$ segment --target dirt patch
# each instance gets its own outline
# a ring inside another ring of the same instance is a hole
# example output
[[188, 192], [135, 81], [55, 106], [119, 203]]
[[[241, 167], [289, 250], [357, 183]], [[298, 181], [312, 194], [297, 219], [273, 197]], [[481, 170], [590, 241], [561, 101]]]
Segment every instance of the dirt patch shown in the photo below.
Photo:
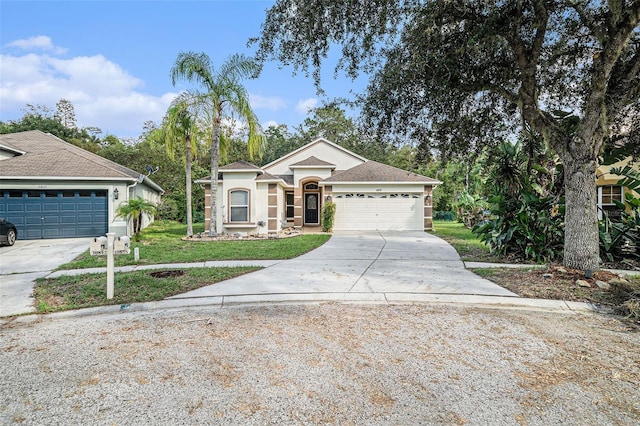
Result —
[[163, 271], [159, 271], [151, 272], [149, 275], [155, 278], [164, 278], [175, 277], [184, 275], [185, 271], [183, 270], [161, 270]]
[[548, 268], [525, 270], [506, 268], [484, 269], [477, 272], [482, 276], [515, 293], [522, 297], [571, 301], [590, 303], [611, 308], [624, 315], [632, 314], [624, 307], [640, 298], [640, 279], [633, 277], [621, 277], [613, 273], [603, 270], [594, 272], [591, 277], [586, 277], [584, 271], [558, 266], [552, 266]]

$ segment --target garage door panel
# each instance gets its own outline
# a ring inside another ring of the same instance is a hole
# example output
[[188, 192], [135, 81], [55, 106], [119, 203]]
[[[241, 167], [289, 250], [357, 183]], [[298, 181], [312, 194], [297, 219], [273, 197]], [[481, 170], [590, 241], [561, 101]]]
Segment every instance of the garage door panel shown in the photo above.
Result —
[[58, 228], [44, 228], [42, 231], [42, 238], [60, 238], [60, 233]]
[[76, 216], [74, 215], [70, 215], [66, 214], [60, 216], [60, 223], [63, 225], [70, 225], [76, 223]]
[[43, 217], [43, 221], [45, 225], [50, 226], [55, 225], [59, 225], [60, 223], [60, 218], [59, 216], [51, 215], [46, 215], [44, 216]]
[[91, 211], [95, 208], [94, 207], [93, 203], [84, 201], [85, 202], [79, 202], [77, 205], [77, 211]]
[[77, 223], [80, 224], [92, 224], [94, 220], [94, 219], [93, 215], [87, 214], [79, 214], [75, 217], [77, 217]]
[[[38, 215], [32, 215], [26, 216], [24, 217], [24, 221], [25, 225], [29, 226], [30, 225], [41, 225], [42, 223], [42, 217], [39, 213]], [[13, 219], [9, 221], [13, 222]]]

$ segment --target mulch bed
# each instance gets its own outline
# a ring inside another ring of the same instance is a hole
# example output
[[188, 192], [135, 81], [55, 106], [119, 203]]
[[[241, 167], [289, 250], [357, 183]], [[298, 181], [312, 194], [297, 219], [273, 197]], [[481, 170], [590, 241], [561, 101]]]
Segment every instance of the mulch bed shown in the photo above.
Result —
[[[492, 270], [489, 279], [522, 297], [561, 300], [591, 303], [612, 308], [620, 313], [627, 315], [631, 314], [625, 306], [631, 301], [635, 303], [640, 299], [640, 279], [630, 278], [624, 278], [610, 272], [602, 270], [594, 272], [591, 278], [586, 278], [584, 271], [558, 266], [552, 266], [546, 269], [518, 270], [503, 268]], [[605, 288], [599, 287], [596, 282], [606, 283]], [[578, 279], [583, 281], [580, 286]]]

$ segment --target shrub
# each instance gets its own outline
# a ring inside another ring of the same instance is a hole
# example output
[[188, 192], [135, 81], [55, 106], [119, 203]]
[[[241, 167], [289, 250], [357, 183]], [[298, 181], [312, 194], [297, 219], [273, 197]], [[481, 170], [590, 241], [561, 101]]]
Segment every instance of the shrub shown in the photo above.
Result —
[[177, 202], [170, 198], [163, 198], [157, 209], [158, 218], [165, 220], [171, 220], [180, 221], [181, 217]]
[[503, 255], [510, 255], [518, 258], [542, 262], [557, 260], [562, 256], [564, 237], [564, 202], [552, 196], [540, 196], [533, 189], [522, 193], [517, 197], [507, 197], [503, 195], [493, 197], [489, 200], [495, 205], [491, 212], [498, 217], [474, 228], [473, 232], [493, 250]]
[[454, 206], [456, 208], [458, 221], [464, 223], [467, 228], [472, 228], [477, 224], [485, 219], [485, 211], [488, 205], [481, 197], [472, 195], [465, 192], [460, 195], [460, 196]]
[[433, 217], [434, 220], [453, 221], [454, 221], [455, 217], [454, 213], [450, 211], [435, 211]]
[[626, 205], [615, 200], [616, 205], [621, 209], [621, 214], [619, 218], [613, 219], [608, 216], [606, 212], [603, 212], [604, 216], [603, 220], [599, 221], [600, 253], [602, 261], [616, 262], [633, 259], [640, 259], [640, 198], [636, 198], [630, 193], [626, 193], [625, 196]]
[[323, 232], [332, 232], [334, 220], [335, 216], [336, 206], [332, 201], [328, 201], [323, 204], [322, 210], [322, 228]]

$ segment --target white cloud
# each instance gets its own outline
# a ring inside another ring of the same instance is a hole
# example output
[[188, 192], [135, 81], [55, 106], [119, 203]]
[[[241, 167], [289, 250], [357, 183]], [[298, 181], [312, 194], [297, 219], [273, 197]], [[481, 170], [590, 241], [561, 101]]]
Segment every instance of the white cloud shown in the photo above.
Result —
[[56, 46], [53, 43], [50, 37], [41, 35], [40, 36], [36, 36], [26, 39], [18, 39], [6, 45], [9, 47], [16, 47], [25, 50], [41, 50], [55, 53], [56, 54], [63, 54], [67, 52], [67, 49], [62, 47]]
[[152, 120], [159, 124], [168, 106], [177, 93], [166, 93], [160, 96], [144, 93], [141, 89], [144, 82], [129, 74], [118, 65], [101, 55], [76, 57], [67, 59], [53, 57], [49, 55], [32, 53], [21, 56], [0, 55], [0, 97], [2, 101], [0, 108], [2, 116], [15, 113], [27, 104], [44, 105], [53, 108], [60, 99], [67, 99], [74, 105], [77, 123], [81, 127], [94, 126], [120, 137], [130, 137], [140, 135], [145, 121]]
[[280, 124], [276, 121], [272, 120], [268, 120], [262, 124], [262, 128], [265, 129], [269, 128], [270, 127], [276, 127]]
[[286, 102], [282, 98], [278, 97], [265, 97], [258, 95], [250, 94], [250, 103], [252, 108], [257, 109], [265, 109], [273, 111], [284, 109], [286, 106]]
[[318, 103], [318, 99], [316, 98], [309, 98], [301, 100], [296, 104], [295, 110], [299, 113], [303, 115], [305, 115], [312, 109], [316, 107]]

